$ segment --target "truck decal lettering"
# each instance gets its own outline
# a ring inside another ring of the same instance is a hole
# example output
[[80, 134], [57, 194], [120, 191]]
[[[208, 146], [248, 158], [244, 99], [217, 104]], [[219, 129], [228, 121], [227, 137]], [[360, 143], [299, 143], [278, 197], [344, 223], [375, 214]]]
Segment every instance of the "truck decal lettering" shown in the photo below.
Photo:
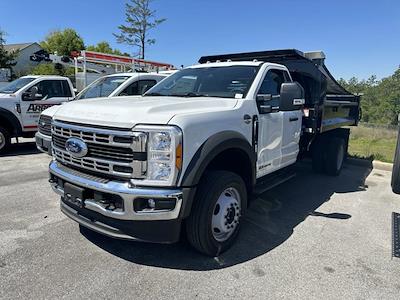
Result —
[[55, 104], [30, 104], [28, 108], [27, 113], [39, 113], [50, 107], [54, 105]]

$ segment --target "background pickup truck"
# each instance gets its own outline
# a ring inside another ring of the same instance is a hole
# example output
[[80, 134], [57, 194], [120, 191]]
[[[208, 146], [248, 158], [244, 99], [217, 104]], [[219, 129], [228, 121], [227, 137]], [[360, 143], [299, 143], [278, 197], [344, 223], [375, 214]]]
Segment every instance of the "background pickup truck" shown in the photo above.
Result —
[[183, 225], [189, 241], [198, 251], [214, 257], [229, 248], [238, 234], [242, 218], [254, 194], [263, 192], [294, 176], [293, 165], [303, 156], [311, 156], [314, 170], [332, 175], [339, 175], [347, 150], [349, 131], [340, 126], [357, 125], [359, 117], [359, 97], [349, 93], [336, 82], [324, 65], [324, 54], [320, 52], [304, 53], [297, 50], [277, 50], [202, 57], [197, 65], [180, 70], [153, 87], [142, 97], [121, 97], [112, 101], [105, 99], [72, 102], [51, 110], [53, 160], [49, 165], [51, 187], [61, 198], [61, 210], [68, 216], [82, 225], [100, 233], [117, 238], [166, 243], [177, 242]]
[[75, 95], [73, 87], [71, 82], [68, 78], [59, 76], [24, 76], [8, 84], [0, 89], [0, 153], [6, 151], [10, 144], [12, 137], [33, 137], [38, 128], [38, 122], [40, 113], [47, 108], [57, 104], [74, 99]]
[[[76, 96], [75, 100], [79, 100], [91, 98], [104, 97], [110, 98], [120, 96], [128, 96], [141, 95], [167, 76], [167, 74], [153, 73], [117, 73], [110, 75], [101, 77], [89, 85]], [[37, 148], [41, 151], [51, 155], [51, 108], [49, 112], [43, 111], [40, 116], [38, 131], [36, 134], [36, 142]]]

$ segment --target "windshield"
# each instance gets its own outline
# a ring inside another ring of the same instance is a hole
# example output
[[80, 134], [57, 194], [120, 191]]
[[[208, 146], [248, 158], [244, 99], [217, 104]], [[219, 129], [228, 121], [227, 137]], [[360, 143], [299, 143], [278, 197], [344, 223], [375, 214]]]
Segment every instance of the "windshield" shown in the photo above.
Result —
[[26, 85], [34, 80], [35, 80], [35, 78], [29, 77], [24, 77], [16, 80], [1, 88], [0, 89], [0, 93], [5, 93], [9, 94], [17, 92], [18, 90], [22, 88]]
[[80, 92], [76, 99], [82, 99], [100, 97], [107, 97], [116, 89], [130, 77], [128, 76], [110, 76], [108, 77], [104, 77], [97, 80], [91, 84], [86, 88]]
[[259, 66], [229, 66], [225, 67], [217, 67], [187, 68], [175, 73], [168, 77], [148, 91], [144, 96], [170, 96], [193, 97], [205, 96], [210, 97], [237, 98], [244, 98], [248, 91], [258, 71]]

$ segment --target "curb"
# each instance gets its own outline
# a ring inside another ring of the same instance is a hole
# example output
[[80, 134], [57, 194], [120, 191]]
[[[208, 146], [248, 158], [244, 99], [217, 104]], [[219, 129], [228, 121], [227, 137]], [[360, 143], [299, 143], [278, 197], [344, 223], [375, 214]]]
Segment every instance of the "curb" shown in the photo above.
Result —
[[380, 170], [389, 171], [391, 172], [393, 168], [393, 164], [392, 163], [388, 163], [375, 160], [371, 163], [373, 163], [373, 168], [376, 169]]
[[356, 158], [347, 158], [346, 162], [349, 164], [359, 166], [365, 167], [369, 167], [374, 169], [386, 171], [392, 171], [393, 165], [392, 163], [380, 162], [382, 161], [375, 160], [371, 161], [371, 160]]

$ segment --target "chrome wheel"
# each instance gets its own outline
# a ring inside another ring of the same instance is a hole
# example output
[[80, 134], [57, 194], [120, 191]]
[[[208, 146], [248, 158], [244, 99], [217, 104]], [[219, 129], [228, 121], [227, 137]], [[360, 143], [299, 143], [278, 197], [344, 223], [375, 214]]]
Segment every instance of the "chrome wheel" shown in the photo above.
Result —
[[4, 148], [6, 143], [6, 138], [2, 132], [0, 130], [0, 150]]
[[241, 212], [241, 201], [239, 192], [235, 188], [231, 187], [224, 190], [219, 197], [214, 207], [212, 219], [212, 230], [213, 236], [217, 241], [222, 242], [226, 241], [235, 231], [238, 225]]

